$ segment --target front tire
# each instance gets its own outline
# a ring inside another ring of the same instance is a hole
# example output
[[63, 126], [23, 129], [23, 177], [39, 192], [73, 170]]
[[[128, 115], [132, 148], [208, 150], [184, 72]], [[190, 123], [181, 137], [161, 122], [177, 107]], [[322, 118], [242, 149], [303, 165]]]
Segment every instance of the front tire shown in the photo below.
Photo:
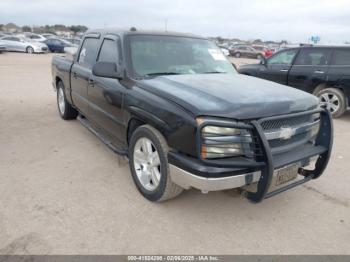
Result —
[[260, 54], [258, 54], [257, 57], [258, 60], [262, 60], [263, 56]]
[[34, 52], [34, 51], [33, 47], [29, 46], [26, 48], [26, 52], [29, 54], [33, 54]]
[[334, 88], [326, 88], [316, 92], [317, 93], [315, 95], [319, 98], [321, 106], [322, 106], [328, 109], [331, 113], [333, 118], [337, 118], [343, 115], [347, 108], [347, 106], [346, 99], [344, 94], [341, 90]]
[[165, 139], [159, 131], [148, 125], [144, 125], [136, 129], [131, 138], [129, 148], [129, 164], [133, 180], [139, 192], [148, 200], [160, 202], [173, 198], [179, 195], [184, 190], [180, 187], [172, 182], [170, 175], [167, 155], [169, 150]]
[[242, 55], [238, 52], [233, 55], [237, 58], [240, 58], [241, 56]]
[[58, 110], [60, 115], [64, 120], [68, 120], [77, 118], [78, 114], [78, 111], [72, 107], [70, 103], [67, 100], [65, 95], [64, 86], [62, 82], [60, 80], [57, 85], [57, 100]]

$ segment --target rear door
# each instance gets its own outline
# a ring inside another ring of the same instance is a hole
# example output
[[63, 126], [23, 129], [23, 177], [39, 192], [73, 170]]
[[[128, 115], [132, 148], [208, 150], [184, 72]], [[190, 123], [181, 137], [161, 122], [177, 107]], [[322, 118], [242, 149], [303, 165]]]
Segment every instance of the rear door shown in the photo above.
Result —
[[350, 48], [343, 48], [339, 47], [339, 48], [334, 49], [332, 57], [327, 76], [328, 80], [327, 82], [329, 86], [338, 87], [342, 89], [345, 94], [347, 98], [348, 105], [350, 105], [350, 52]]
[[[99, 77], [92, 75], [90, 80], [90, 84], [88, 88], [88, 95], [90, 103], [89, 112], [95, 122], [107, 132], [112, 139], [112, 142], [117, 145], [121, 144], [122, 139], [121, 134], [121, 128], [123, 124], [123, 117], [122, 110], [125, 87], [121, 85], [118, 79]], [[115, 63], [119, 68], [121, 65], [121, 48], [120, 37], [113, 35], [106, 35], [103, 40], [97, 59], [97, 62], [110, 62]]]
[[249, 46], [247, 48], [247, 56], [249, 57], [256, 58], [257, 56], [257, 51], [253, 48]]
[[331, 54], [331, 49], [327, 48], [317, 48], [310, 47], [306, 48], [302, 48], [297, 57], [289, 73], [288, 78], [288, 85], [302, 90], [307, 92], [312, 93], [315, 87], [316, 87], [320, 84], [325, 82], [329, 66]]
[[290, 70], [295, 57], [299, 50], [300, 49], [288, 49], [279, 52], [267, 59], [265, 66], [260, 68], [259, 72], [258, 72], [257, 76], [264, 79], [276, 82], [282, 84], [286, 85], [287, 83], [289, 70]]
[[16, 37], [6, 37], [2, 39], [6, 45], [7, 50], [10, 51], [22, 51], [24, 50], [20, 50], [19, 46], [20, 42], [20, 39]]
[[98, 37], [86, 37], [80, 49], [79, 53], [77, 57], [77, 61], [73, 65], [71, 71], [71, 82], [72, 98], [73, 102], [84, 115], [88, 117], [88, 83], [92, 72], [92, 68], [96, 60], [100, 40], [98, 35]]

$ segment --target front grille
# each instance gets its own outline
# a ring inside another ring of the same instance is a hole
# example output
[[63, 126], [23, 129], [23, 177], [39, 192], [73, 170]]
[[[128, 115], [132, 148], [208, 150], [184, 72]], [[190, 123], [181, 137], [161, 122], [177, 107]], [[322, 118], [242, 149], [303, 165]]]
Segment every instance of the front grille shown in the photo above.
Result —
[[310, 123], [311, 119], [311, 115], [305, 115], [301, 116], [298, 116], [289, 118], [285, 118], [274, 120], [267, 120], [261, 123], [261, 125], [264, 131], [275, 131], [281, 129], [281, 127], [285, 127], [287, 126], [292, 127], [301, 125], [306, 123]]
[[[317, 117], [313, 114], [308, 114], [304, 115], [290, 117], [287, 115], [283, 118], [264, 120], [260, 123], [264, 132], [268, 139], [269, 144], [273, 154], [283, 153], [284, 152], [295, 148], [304, 145], [312, 140], [310, 128], [307, 127], [319, 121], [319, 117]], [[301, 132], [299, 129], [298, 133], [292, 133], [290, 137], [285, 138], [283, 132], [286, 129], [296, 130], [298, 128], [302, 128]], [[275, 136], [270, 137], [273, 132]], [[306, 130], [303, 130], [304, 126]]]

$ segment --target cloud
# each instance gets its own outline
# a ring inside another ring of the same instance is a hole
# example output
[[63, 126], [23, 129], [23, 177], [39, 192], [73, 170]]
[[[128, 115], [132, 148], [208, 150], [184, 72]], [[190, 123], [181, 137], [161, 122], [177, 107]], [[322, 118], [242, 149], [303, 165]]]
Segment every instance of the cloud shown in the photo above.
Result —
[[282, 1], [276, 0], [252, 0], [248, 1], [226, 0], [206, 0], [196, 1], [174, 0], [170, 1], [158, 0], [105, 1], [67, 0], [54, 1], [40, 0], [2, 0], [0, 14], [0, 23], [14, 22], [20, 25], [68, 24], [84, 24], [91, 28], [112, 27], [121, 27], [128, 28], [132, 26], [145, 29], [164, 29], [166, 18], [169, 30], [194, 33], [209, 36], [218, 36], [247, 39], [281, 40], [286, 39], [293, 41], [306, 41], [312, 35], [320, 35], [324, 43], [350, 41], [350, 18], [348, 14], [350, 9], [350, 1], [342, 0], [307, 0]]

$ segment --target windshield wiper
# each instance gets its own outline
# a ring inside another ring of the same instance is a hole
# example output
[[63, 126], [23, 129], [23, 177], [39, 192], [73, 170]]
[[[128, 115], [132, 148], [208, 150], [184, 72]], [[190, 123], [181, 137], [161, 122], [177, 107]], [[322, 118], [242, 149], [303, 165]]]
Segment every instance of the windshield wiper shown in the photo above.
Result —
[[180, 75], [180, 73], [174, 72], [154, 72], [156, 73], [151, 73], [144, 75], [147, 76], [152, 76], [167, 75]]

